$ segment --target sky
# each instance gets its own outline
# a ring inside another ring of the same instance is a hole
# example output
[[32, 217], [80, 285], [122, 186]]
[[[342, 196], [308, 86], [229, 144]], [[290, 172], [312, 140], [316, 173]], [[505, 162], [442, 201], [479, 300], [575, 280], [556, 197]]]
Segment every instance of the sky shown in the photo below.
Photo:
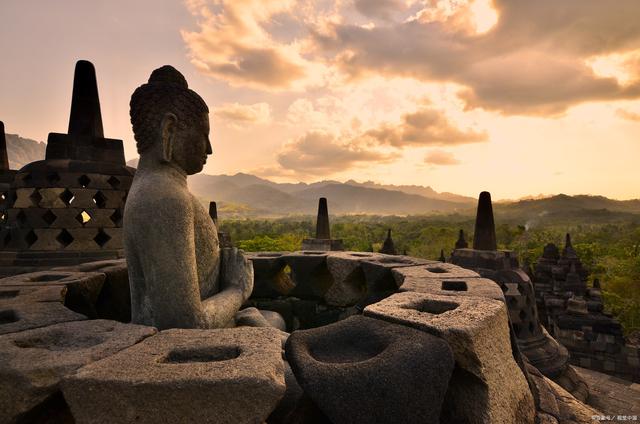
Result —
[[137, 156], [129, 118], [129, 99], [135, 88], [146, 82], [152, 70], [168, 63], [184, 74], [191, 88], [201, 95], [210, 108], [212, 153], [203, 172], [210, 174], [250, 173], [281, 182], [316, 181], [324, 179], [432, 186], [436, 190], [474, 196], [486, 189], [498, 200], [541, 194], [596, 194], [618, 199], [639, 198], [640, 164], [640, 0], [316, 0], [56, 0], [0, 0], [0, 116], [7, 132], [45, 142], [49, 132], [67, 132], [74, 64], [79, 59], [90, 60], [96, 66], [105, 137], [123, 139], [127, 160]]

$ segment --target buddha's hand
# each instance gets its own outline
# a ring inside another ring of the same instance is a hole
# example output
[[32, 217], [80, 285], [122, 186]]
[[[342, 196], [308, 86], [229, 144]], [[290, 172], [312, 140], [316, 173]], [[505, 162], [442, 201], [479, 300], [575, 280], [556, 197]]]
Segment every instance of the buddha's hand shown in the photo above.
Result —
[[244, 256], [243, 251], [234, 247], [232, 248], [221, 248], [222, 258], [222, 290], [229, 288], [238, 289], [242, 295], [242, 302], [248, 299], [253, 289], [253, 284], [254, 276], [252, 263]]

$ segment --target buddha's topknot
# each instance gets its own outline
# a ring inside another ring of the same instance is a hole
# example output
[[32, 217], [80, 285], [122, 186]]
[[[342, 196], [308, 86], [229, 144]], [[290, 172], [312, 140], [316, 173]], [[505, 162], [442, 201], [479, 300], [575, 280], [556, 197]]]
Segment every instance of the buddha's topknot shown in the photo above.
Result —
[[161, 120], [167, 112], [173, 113], [178, 119], [178, 125], [182, 127], [188, 122], [194, 121], [198, 123], [204, 113], [208, 113], [208, 107], [202, 98], [196, 93], [188, 88], [187, 81], [181, 73], [171, 66], [166, 65], [153, 71], [147, 83], [137, 88], [131, 97], [130, 106], [130, 116], [137, 148], [139, 154], [145, 151], [159, 138]]
[[153, 71], [148, 81], [149, 84], [174, 84], [187, 90], [188, 85], [186, 80], [182, 74], [173, 67], [169, 65], [165, 65]]

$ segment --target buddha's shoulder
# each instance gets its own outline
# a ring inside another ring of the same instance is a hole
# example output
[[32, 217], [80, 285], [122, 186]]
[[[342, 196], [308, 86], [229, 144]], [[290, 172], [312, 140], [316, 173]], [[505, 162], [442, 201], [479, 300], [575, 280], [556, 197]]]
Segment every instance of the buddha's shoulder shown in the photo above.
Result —
[[133, 184], [127, 198], [127, 206], [131, 205], [131, 208], [150, 208], [161, 207], [164, 209], [178, 208], [182, 210], [191, 208], [193, 203], [192, 199], [192, 195], [184, 185], [177, 184], [169, 179], [146, 178]]

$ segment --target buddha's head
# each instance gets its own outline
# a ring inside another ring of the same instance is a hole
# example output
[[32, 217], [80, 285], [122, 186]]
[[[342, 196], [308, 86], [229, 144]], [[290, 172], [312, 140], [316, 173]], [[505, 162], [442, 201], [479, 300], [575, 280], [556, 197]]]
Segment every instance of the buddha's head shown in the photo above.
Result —
[[153, 155], [163, 162], [173, 164], [189, 175], [202, 171], [208, 155], [212, 153], [209, 137], [209, 124], [208, 107], [200, 96], [189, 88], [184, 76], [172, 66], [164, 66], [153, 71], [147, 83], [137, 88], [131, 97], [130, 106], [130, 116], [139, 156]]

